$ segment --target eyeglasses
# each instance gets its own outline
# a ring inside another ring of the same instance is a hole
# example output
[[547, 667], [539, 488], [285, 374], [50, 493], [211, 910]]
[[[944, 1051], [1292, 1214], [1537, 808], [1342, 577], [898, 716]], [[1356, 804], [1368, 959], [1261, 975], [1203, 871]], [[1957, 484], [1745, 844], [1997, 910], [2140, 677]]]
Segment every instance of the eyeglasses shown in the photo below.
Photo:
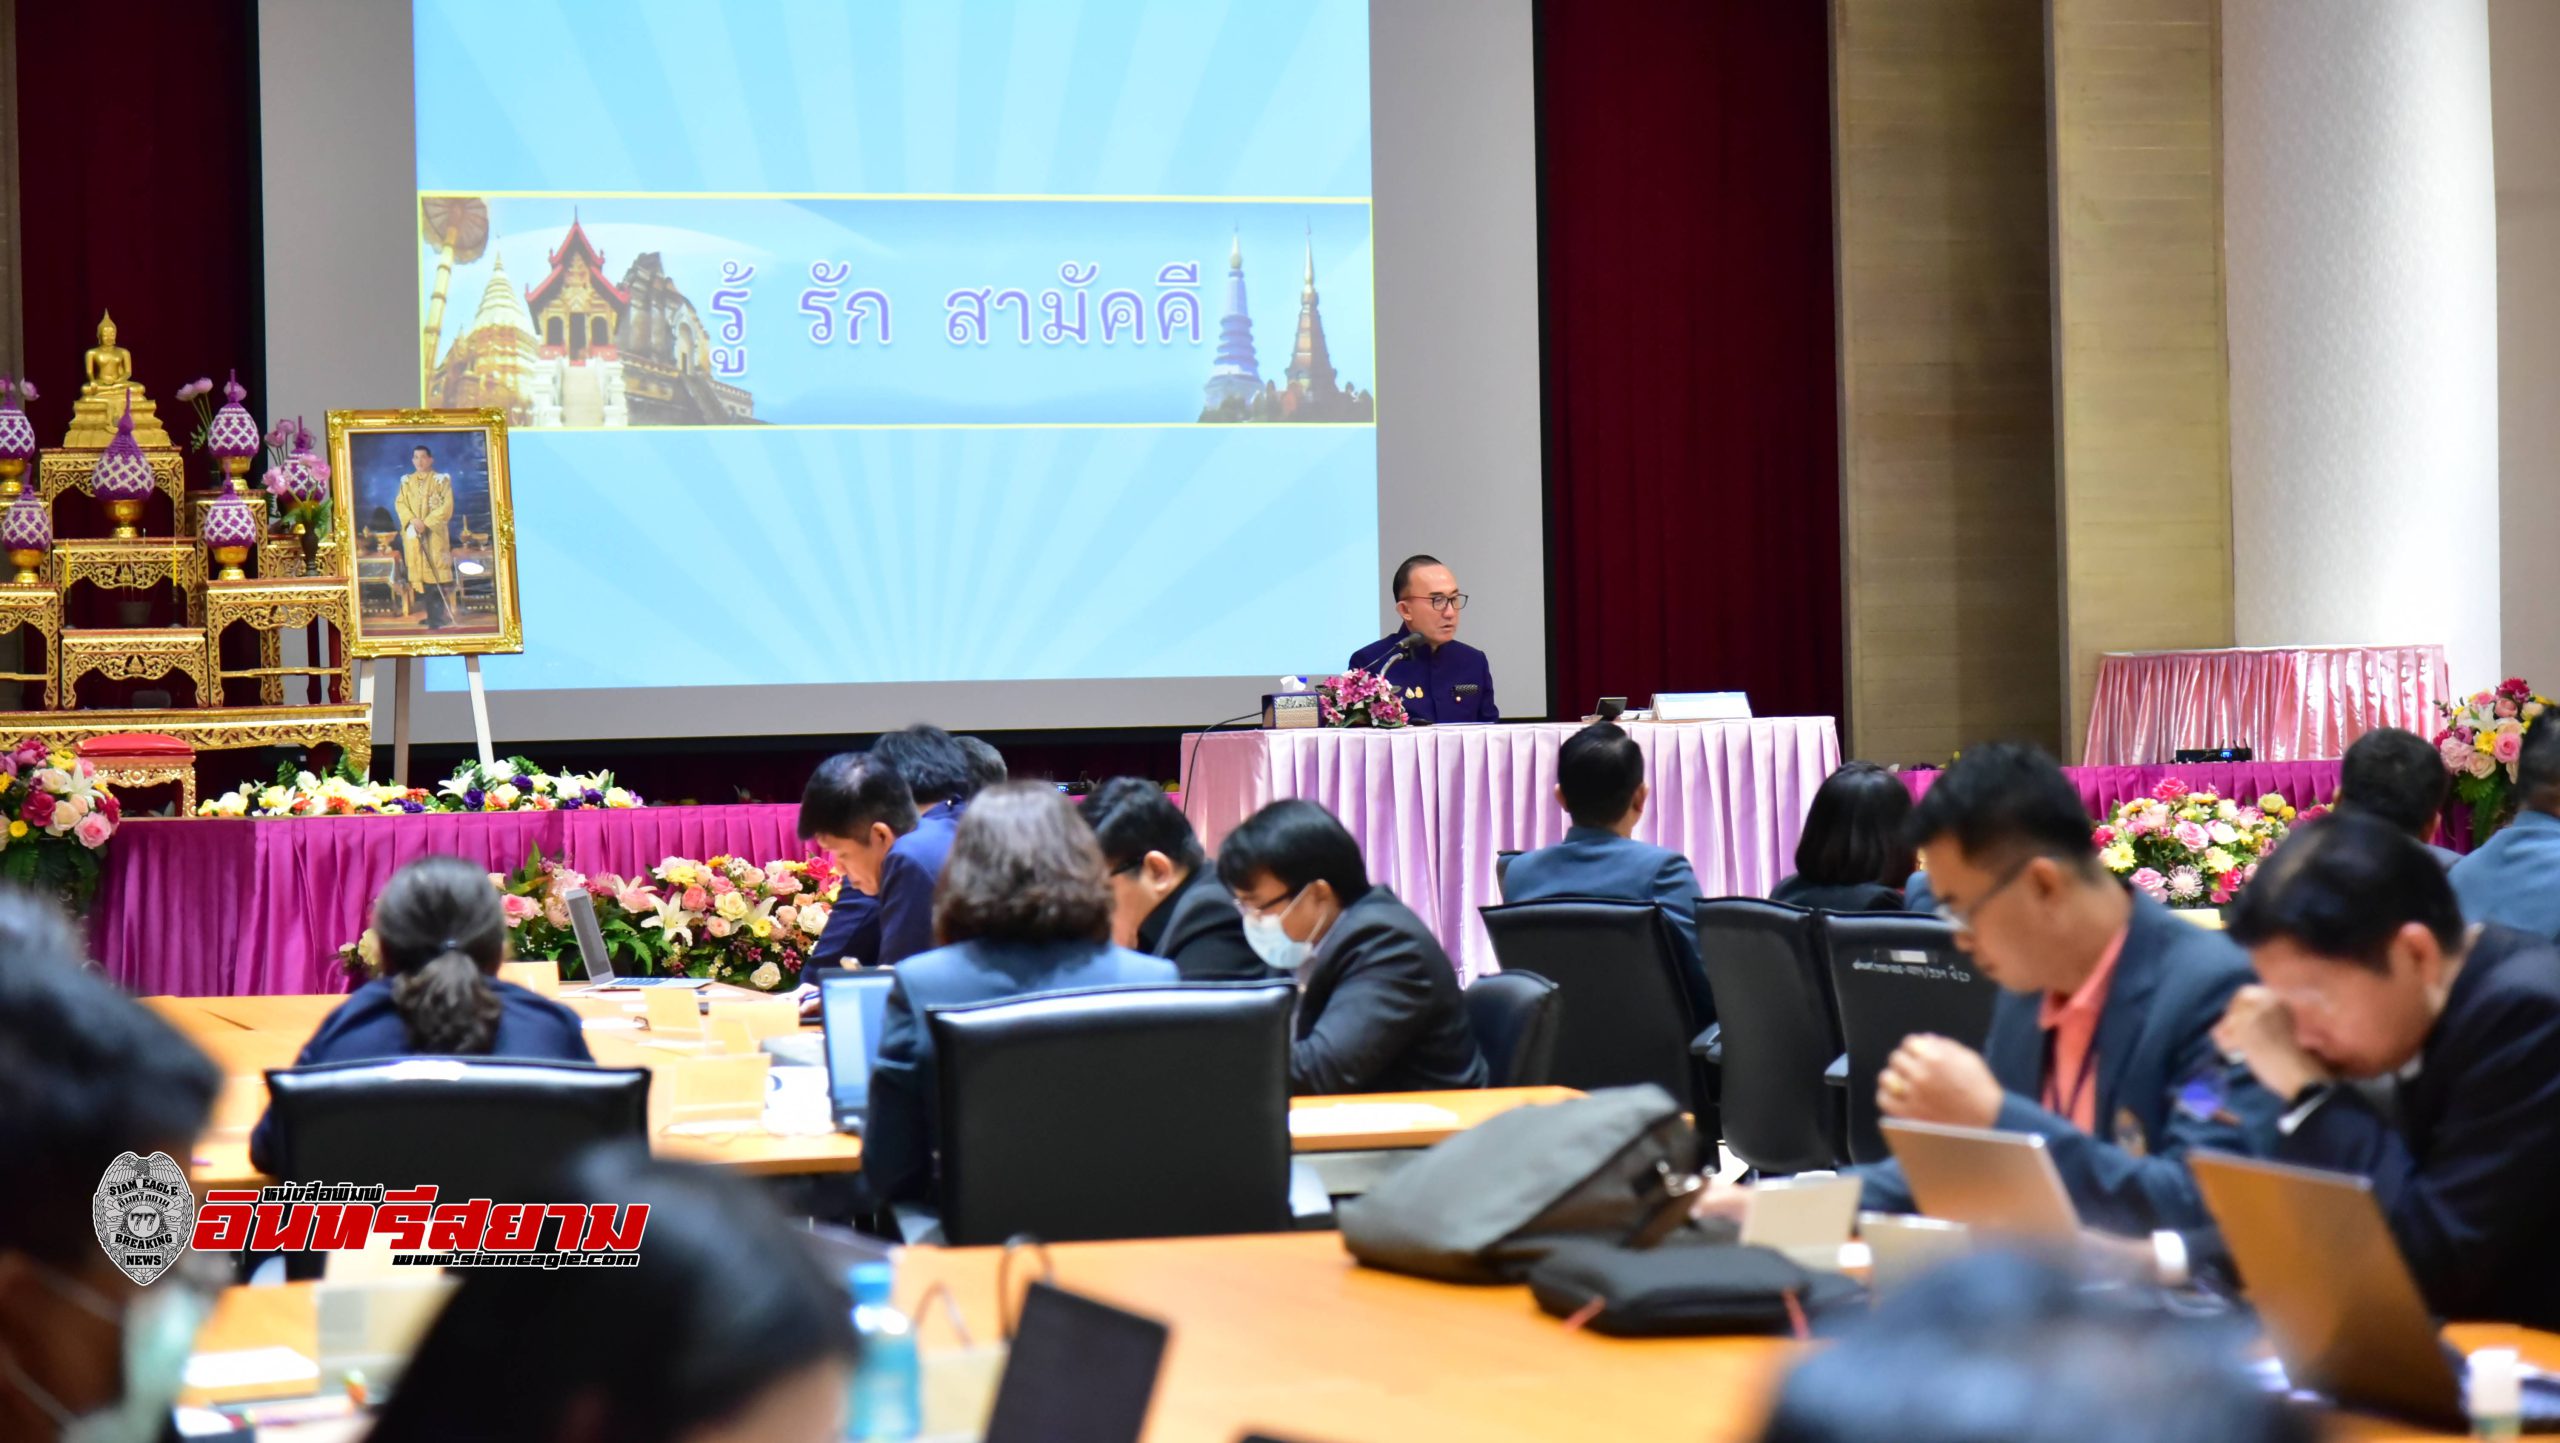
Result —
[[1241, 914], [1248, 918], [1267, 917], [1286, 910], [1287, 906], [1304, 892], [1303, 886], [1267, 903], [1257, 903], [1241, 897], [1236, 898], [1236, 904]]
[[1967, 907], [1960, 909], [1942, 902], [1934, 908], [1935, 915], [1963, 934], [1971, 934], [1974, 930], [1973, 919], [1988, 902], [2008, 887], [2037, 859], [2037, 855], [2030, 855], [2011, 866], [1988, 888]]
[[1464, 593], [1450, 593], [1408, 597], [1400, 599], [1424, 603], [1435, 610], [1446, 613], [1464, 610], [1470, 598]]

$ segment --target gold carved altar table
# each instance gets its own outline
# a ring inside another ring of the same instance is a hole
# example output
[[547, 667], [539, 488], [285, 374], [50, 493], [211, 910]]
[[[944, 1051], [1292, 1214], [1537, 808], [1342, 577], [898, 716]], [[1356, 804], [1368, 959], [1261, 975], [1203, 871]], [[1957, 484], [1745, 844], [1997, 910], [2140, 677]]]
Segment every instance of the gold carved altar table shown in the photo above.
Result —
[[[203, 587], [208, 661], [213, 681], [211, 702], [220, 704], [223, 682], [232, 677], [257, 676], [263, 705], [282, 706], [285, 676], [298, 675], [315, 677], [315, 693], [331, 678], [336, 684], [330, 699], [344, 703], [352, 694], [352, 661], [333, 666], [317, 664], [299, 667], [281, 666], [280, 631], [325, 621], [335, 630], [344, 657], [344, 640], [351, 626], [349, 593], [343, 578], [325, 577], [208, 581]], [[223, 635], [232, 624], [246, 624], [259, 633], [260, 663], [256, 668], [224, 669], [220, 655]]]
[[[204, 628], [190, 628], [116, 629], [65, 628], [60, 639], [61, 664], [58, 707], [76, 708], [78, 681], [93, 672], [114, 680], [157, 680], [176, 672], [194, 680], [197, 705], [207, 705], [214, 696]], [[131, 724], [115, 727], [118, 731], [136, 730]]]
[[55, 706], [56, 675], [60, 658], [61, 606], [60, 593], [51, 586], [0, 585], [0, 636], [23, 626], [40, 634], [44, 648], [41, 671], [34, 669], [32, 660], [23, 663], [31, 669], [13, 672], [0, 672], [0, 680], [39, 683], [41, 690], [40, 706], [49, 710]]
[[112, 591], [142, 591], [165, 582], [174, 588], [183, 606], [185, 619], [191, 626], [202, 623], [200, 596], [205, 580], [205, 554], [200, 544], [190, 538], [145, 538], [127, 539], [73, 539], [56, 541], [52, 552], [56, 583], [67, 603], [74, 587], [84, 582]]

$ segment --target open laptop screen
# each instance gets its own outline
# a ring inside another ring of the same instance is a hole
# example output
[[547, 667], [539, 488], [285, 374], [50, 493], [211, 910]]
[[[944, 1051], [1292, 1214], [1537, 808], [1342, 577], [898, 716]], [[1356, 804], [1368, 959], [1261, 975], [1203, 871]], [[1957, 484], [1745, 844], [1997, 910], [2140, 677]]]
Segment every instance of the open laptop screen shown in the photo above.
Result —
[[888, 996], [895, 977], [885, 972], [868, 975], [831, 976], [821, 983], [821, 1016], [830, 1077], [830, 1097], [836, 1109], [861, 1108], [866, 1104], [871, 1074], [878, 1058]]
[[987, 1443], [1138, 1443], [1150, 1408], [1169, 1331], [1164, 1323], [1037, 1281], [1030, 1286], [985, 1436]]

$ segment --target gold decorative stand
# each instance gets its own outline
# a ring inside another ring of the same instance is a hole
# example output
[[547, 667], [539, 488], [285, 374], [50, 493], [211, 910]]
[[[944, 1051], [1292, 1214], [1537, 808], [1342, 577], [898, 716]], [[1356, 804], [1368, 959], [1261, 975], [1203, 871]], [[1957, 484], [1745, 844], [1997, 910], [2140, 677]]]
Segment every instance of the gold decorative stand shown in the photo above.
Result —
[[61, 596], [52, 586], [0, 585], [0, 636], [21, 627], [32, 629], [42, 638], [44, 650], [42, 671], [0, 672], [0, 680], [39, 683], [41, 694], [40, 706], [49, 711], [56, 706], [56, 677], [60, 661]]
[[[220, 704], [223, 683], [231, 677], [257, 676], [264, 705], [283, 706], [285, 676], [315, 677], [315, 701], [324, 682], [335, 682], [325, 695], [342, 705], [350, 699], [354, 685], [352, 663], [290, 667], [280, 665], [282, 629], [327, 621], [342, 642], [350, 627], [348, 590], [342, 577], [206, 581], [203, 591], [209, 666], [213, 677], [212, 700]], [[223, 633], [233, 624], [245, 624], [259, 633], [260, 664], [257, 668], [225, 670], [220, 656]]]
[[[78, 682], [92, 672], [113, 680], [157, 680], [175, 672], [193, 679], [199, 708], [214, 701], [204, 628], [191, 628], [99, 629], [66, 628], [61, 635], [61, 704], [75, 708]], [[135, 730], [127, 725], [116, 730]]]
[[56, 583], [67, 604], [75, 586], [85, 582], [110, 591], [142, 591], [166, 582], [174, 589], [189, 625], [202, 623], [201, 593], [206, 581], [204, 549], [191, 538], [67, 539], [55, 544], [53, 559]]

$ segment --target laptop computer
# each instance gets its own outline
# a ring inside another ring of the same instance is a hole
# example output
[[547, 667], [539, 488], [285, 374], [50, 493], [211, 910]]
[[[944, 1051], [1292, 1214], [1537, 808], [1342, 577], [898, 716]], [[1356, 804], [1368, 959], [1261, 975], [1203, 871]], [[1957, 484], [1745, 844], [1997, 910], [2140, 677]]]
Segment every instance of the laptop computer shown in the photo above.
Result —
[[866, 1114], [871, 1076], [877, 1062], [894, 973], [885, 971], [833, 973], [820, 982], [820, 1008], [828, 1070], [831, 1115], [838, 1131], [860, 1135]]
[[562, 894], [589, 984], [571, 992], [586, 992], [639, 987], [666, 987], [699, 991], [709, 985], [708, 980], [685, 977], [653, 976], [616, 977], [608, 950], [604, 944], [591, 896], [582, 888], [572, 888]]
[[[2365, 1178], [2213, 1153], [2196, 1153], [2190, 1167], [2229, 1248], [2291, 1385], [2348, 1407], [2389, 1414], [2460, 1433], [2469, 1430], [2460, 1359], [2447, 1348]], [[2528, 1372], [2522, 1389], [2525, 1431], [2560, 1432], [2560, 1378]]]
[[1924, 1215], [1963, 1224], [1977, 1231], [2043, 1242], [2071, 1242], [2079, 1232], [2078, 1216], [2041, 1135], [1885, 1119], [1879, 1125]]
[[985, 1443], [1137, 1443], [1146, 1421], [1169, 1336], [1166, 1324], [1042, 1282], [1030, 1284], [985, 1433]]

